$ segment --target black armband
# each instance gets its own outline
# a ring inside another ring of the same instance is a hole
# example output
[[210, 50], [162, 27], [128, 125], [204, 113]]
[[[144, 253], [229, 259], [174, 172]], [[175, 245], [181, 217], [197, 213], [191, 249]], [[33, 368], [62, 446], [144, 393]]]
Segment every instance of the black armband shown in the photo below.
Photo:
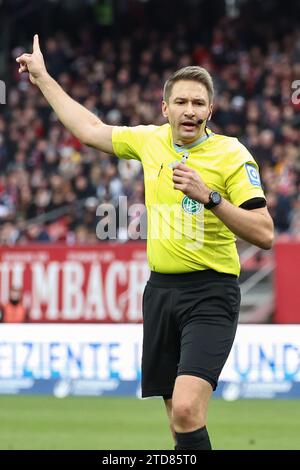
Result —
[[261, 197], [256, 197], [246, 201], [239, 206], [240, 207], [247, 210], [251, 210], [261, 208], [266, 207], [266, 202], [265, 198]]

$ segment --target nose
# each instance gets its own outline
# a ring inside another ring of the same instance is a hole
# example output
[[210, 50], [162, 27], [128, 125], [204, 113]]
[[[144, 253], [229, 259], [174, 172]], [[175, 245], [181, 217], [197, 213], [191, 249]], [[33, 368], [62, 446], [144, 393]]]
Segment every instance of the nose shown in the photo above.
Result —
[[186, 115], [184, 116], [191, 117], [195, 116], [195, 113], [192, 102], [188, 102], [186, 106], [184, 114]]

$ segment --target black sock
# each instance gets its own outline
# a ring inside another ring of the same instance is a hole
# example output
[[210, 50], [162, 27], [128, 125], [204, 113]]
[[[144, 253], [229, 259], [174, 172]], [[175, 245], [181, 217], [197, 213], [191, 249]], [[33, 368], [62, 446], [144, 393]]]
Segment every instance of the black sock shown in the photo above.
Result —
[[175, 450], [212, 450], [212, 449], [208, 433], [206, 427], [203, 427], [191, 432], [182, 433], [176, 432], [176, 437], [177, 445], [175, 446]]

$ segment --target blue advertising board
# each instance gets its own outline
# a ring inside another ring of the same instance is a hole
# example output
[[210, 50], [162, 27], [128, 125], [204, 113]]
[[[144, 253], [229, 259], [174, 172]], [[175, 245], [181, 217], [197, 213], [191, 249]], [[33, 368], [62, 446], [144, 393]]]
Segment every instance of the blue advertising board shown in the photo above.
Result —
[[[140, 396], [140, 384], [141, 372], [140, 367], [142, 344], [142, 324], [123, 324], [119, 325], [103, 324], [88, 325], [80, 324], [40, 324], [8, 325], [2, 324], [0, 328], [0, 394], [47, 394], [62, 397], [72, 395], [103, 395]], [[229, 400], [244, 398], [300, 398], [300, 325], [240, 325], [232, 350], [221, 375], [218, 387], [213, 395]]]

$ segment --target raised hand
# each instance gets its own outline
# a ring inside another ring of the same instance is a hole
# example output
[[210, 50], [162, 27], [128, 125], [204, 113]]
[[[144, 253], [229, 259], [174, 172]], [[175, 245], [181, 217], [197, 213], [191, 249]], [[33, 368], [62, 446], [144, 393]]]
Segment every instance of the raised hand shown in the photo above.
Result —
[[43, 56], [40, 49], [39, 42], [39, 38], [37, 34], [33, 37], [33, 50], [32, 54], [25, 53], [15, 59], [19, 64], [19, 73], [28, 72], [29, 76], [31, 82], [36, 85], [39, 78], [48, 72], [47, 71], [45, 65]]

